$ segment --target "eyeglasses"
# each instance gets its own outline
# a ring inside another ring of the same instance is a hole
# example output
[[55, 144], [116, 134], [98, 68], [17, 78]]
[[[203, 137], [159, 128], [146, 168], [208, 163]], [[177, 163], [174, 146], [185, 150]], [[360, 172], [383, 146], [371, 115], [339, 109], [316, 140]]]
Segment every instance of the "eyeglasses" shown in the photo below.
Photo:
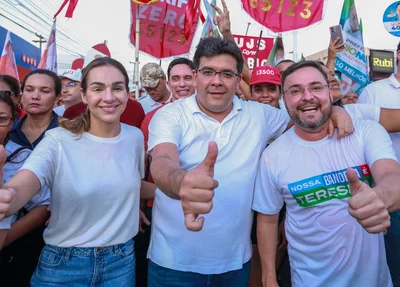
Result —
[[17, 95], [13, 92], [11, 91], [0, 91], [1, 95], [7, 96], [10, 97], [13, 95]]
[[296, 86], [292, 87], [283, 92], [284, 95], [296, 97], [294, 96], [300, 96], [304, 95], [306, 89], [308, 89], [309, 92], [314, 95], [319, 95], [323, 93], [329, 86], [328, 85], [320, 84], [313, 84], [306, 87], [298, 86]]
[[78, 85], [78, 83], [71, 82], [65, 85], [62, 84], [61, 87], [63, 88], [67, 88], [74, 87]]
[[12, 117], [0, 116], [0, 127], [4, 127], [9, 125], [13, 119]]
[[221, 80], [224, 81], [229, 81], [233, 80], [236, 75], [236, 77], [241, 75], [232, 71], [226, 71], [218, 72], [210, 68], [204, 68], [202, 69], [198, 69], [198, 72], [203, 76], [210, 79], [214, 78], [216, 74], [220, 75]]

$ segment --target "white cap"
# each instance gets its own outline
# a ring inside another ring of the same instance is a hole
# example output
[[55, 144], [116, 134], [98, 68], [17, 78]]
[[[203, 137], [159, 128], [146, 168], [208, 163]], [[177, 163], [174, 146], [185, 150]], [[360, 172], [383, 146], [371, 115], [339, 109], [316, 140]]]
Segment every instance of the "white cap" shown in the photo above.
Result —
[[130, 94], [131, 92], [135, 92], [136, 90], [136, 85], [134, 84], [130, 84], [129, 86], [129, 90]]
[[81, 82], [81, 78], [82, 72], [81, 74], [81, 69], [76, 70], [72, 69], [68, 69], [63, 72], [63, 73], [58, 76], [61, 78], [67, 78], [73, 81], [80, 82]]

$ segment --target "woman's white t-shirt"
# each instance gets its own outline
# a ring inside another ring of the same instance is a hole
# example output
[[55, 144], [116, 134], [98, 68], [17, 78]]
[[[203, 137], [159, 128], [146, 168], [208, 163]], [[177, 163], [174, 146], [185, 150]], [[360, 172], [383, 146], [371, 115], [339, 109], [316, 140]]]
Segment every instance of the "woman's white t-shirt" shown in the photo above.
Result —
[[35, 149], [22, 168], [30, 170], [37, 176], [42, 186], [46, 185], [50, 188], [52, 197], [50, 222], [44, 233], [44, 239], [47, 244], [60, 247], [102, 247], [125, 243], [136, 235], [138, 231], [140, 190], [141, 180], [144, 176], [144, 142], [141, 130], [121, 123], [121, 131], [119, 135], [113, 138], [102, 138], [94, 136], [86, 132], [80, 137], [61, 127], [49, 130], [44, 138]]

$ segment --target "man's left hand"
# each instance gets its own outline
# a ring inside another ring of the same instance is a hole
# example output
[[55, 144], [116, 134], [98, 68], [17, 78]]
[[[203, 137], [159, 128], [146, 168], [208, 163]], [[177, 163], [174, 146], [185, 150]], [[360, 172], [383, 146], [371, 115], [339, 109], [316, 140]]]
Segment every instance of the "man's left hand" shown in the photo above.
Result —
[[365, 230], [370, 233], [378, 233], [386, 231], [390, 226], [390, 217], [385, 205], [375, 190], [359, 179], [357, 173], [353, 168], [348, 168], [346, 174], [352, 195], [352, 196], [348, 201], [348, 213], [357, 220], [360, 225], [362, 225]]

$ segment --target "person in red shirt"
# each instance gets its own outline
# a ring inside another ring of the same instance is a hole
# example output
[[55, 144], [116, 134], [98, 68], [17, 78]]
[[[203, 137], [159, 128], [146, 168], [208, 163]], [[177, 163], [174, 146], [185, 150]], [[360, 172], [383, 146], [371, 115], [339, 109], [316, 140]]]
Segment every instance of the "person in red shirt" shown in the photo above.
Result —
[[[144, 111], [141, 105], [136, 101], [129, 99], [125, 109], [121, 116], [120, 121], [122, 123], [140, 128], [142, 122], [145, 117]], [[63, 115], [64, 118], [72, 119], [82, 114], [86, 111], [87, 107], [83, 102], [74, 105], [66, 109]]]

